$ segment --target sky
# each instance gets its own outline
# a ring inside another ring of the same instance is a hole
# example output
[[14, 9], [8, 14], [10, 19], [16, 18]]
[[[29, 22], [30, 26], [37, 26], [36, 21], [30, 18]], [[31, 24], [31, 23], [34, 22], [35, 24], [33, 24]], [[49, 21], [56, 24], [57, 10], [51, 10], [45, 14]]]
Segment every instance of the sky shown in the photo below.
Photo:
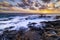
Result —
[[0, 2], [6, 1], [13, 5], [17, 5], [15, 4], [22, 1], [20, 0], [15, 0], [13, 1], [9, 0], [0, 0]]
[[[29, 0], [30, 2], [34, 2], [32, 1], [40, 3], [39, 4], [40, 7], [40, 4], [43, 5], [47, 6], [45, 5], [52, 3], [50, 2], [55, 3], [55, 7], [60, 7], [60, 4], [57, 3], [57, 0], [52, 0], [48, 3], [45, 3], [41, 0]], [[20, 6], [16, 3], [23, 4], [24, 5], [22, 1], [23, 0], [0, 0], [0, 2], [4, 2], [3, 1], [7, 2], [15, 7], [15, 6], [19, 7]], [[25, 5], [25, 7], [26, 7], [26, 6]], [[34, 6], [33, 5], [33, 7], [34, 7]]]
[[[13, 5], [16, 5], [16, 3], [21, 3], [22, 0], [0, 0], [0, 2], [5, 1], [6, 1]], [[37, 1], [42, 4], [44, 4], [43, 1], [39, 0], [29, 0], [31, 1], [35, 1], [36, 2]], [[58, 0], [51, 0], [51, 2], [56, 2]]]

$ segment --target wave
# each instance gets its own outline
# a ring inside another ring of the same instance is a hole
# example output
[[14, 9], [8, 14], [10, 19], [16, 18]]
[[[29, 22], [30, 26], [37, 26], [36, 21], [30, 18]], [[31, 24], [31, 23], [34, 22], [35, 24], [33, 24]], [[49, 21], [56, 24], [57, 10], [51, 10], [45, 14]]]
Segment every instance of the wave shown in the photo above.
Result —
[[45, 17], [38, 15], [30, 15], [26, 16], [18, 16], [10, 17], [12, 16], [4, 18], [2, 18], [4, 17], [0, 18], [0, 29], [4, 29], [3, 30], [7, 28], [9, 29], [9, 27], [13, 27], [9, 30], [19, 30], [20, 27], [23, 27], [29, 29], [29, 27], [27, 25], [30, 23], [38, 23], [35, 25], [37, 28], [37, 25], [40, 25], [40, 28], [42, 26], [40, 22], [47, 21], [45, 22], [51, 21], [55, 21], [55, 16], [43, 16]]

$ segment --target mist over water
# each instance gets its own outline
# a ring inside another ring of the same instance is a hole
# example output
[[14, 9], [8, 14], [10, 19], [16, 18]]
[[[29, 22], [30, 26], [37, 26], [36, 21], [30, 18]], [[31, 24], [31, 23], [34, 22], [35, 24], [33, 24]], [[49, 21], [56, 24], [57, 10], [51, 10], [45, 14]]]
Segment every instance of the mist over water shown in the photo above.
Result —
[[[25, 28], [28, 30], [29, 29], [27, 25], [30, 23], [38, 23], [34, 26], [36, 27], [40, 28], [39, 27], [43, 28], [41, 23], [39, 22], [42, 22], [47, 21], [45, 22], [51, 21], [55, 21], [55, 19], [56, 21], [55, 16], [48, 16], [44, 17], [42, 16], [41, 18], [41, 15], [32, 15], [22, 16], [18, 16], [14, 15], [16, 16], [9, 15], [11, 16], [5, 15], [6, 16], [2, 15], [4, 16], [0, 16], [0, 29], [4, 30], [4, 29], [15, 30], [19, 30], [19, 28], [22, 28], [20, 27]], [[9, 28], [9, 27], [13, 27], [10, 29]], [[45, 24], [44, 25], [45, 27]], [[38, 25], [39, 25], [39, 26], [38, 27]]]

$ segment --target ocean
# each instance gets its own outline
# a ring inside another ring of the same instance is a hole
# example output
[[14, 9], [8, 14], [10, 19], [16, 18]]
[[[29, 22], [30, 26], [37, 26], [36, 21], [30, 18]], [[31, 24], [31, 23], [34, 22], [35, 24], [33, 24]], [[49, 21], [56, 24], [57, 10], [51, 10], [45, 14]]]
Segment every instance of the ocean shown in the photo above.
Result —
[[[5, 13], [1, 13], [0, 16], [0, 29], [4, 29], [12, 26], [15, 27], [10, 30], [19, 30], [20, 27], [28, 28], [28, 26], [27, 26], [30, 22], [33, 23], [33, 22], [38, 23], [34, 26], [39, 27], [37, 26], [38, 24], [41, 28], [42, 26], [40, 22], [47, 21], [45, 22], [51, 21], [55, 21], [55, 19], [53, 19], [57, 16], [56, 15], [52, 16], [53, 15], [42, 16], [38, 14], [33, 15], [35, 14], [25, 14], [21, 13], [23, 14], [17, 13], [13, 14], [15, 13], [8, 13], [10, 14], [7, 13], [3, 14]], [[45, 27], [45, 24], [44, 25]]]

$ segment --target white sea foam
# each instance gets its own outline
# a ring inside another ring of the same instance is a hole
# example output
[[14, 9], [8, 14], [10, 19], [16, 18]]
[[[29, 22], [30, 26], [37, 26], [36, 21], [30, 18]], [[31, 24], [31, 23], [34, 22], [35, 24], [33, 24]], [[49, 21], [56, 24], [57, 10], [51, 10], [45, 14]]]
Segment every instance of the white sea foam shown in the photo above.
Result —
[[[19, 30], [20, 27], [28, 28], [27, 24], [30, 22], [33, 23], [33, 22], [37, 23], [37, 25], [43, 26], [38, 23], [45, 21], [55, 21], [53, 19], [55, 18], [53, 17], [49, 18], [41, 17], [43, 18], [38, 18], [38, 15], [33, 16], [35, 15], [28, 15], [30, 16], [26, 16], [20, 17], [22, 16], [16, 16], [11, 19], [12, 20], [3, 21], [5, 20], [0, 21], [0, 29], [4, 29], [12, 26], [15, 27], [9, 30]], [[2, 17], [1, 19], [3, 19]], [[26, 19], [27, 17], [27, 21]], [[4, 19], [5, 19], [5, 18], [4, 17]]]

